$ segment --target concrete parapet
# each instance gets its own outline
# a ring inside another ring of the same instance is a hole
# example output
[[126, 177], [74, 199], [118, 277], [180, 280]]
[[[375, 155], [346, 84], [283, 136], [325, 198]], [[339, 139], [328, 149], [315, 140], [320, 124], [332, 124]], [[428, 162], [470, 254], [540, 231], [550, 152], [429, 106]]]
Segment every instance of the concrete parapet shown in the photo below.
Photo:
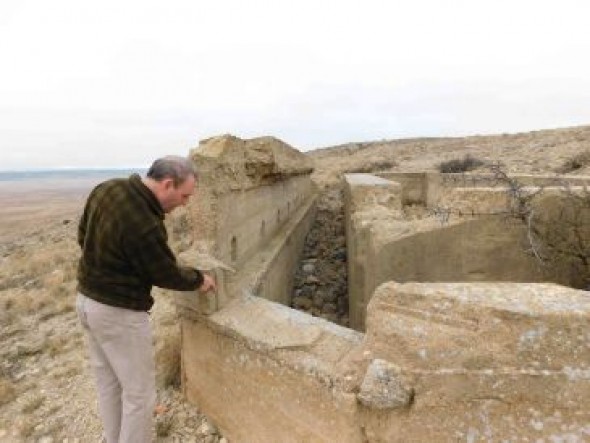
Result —
[[382, 208], [386, 210], [399, 210], [402, 206], [402, 186], [398, 183], [394, 182], [369, 174], [344, 174], [344, 180], [346, 187], [345, 191], [349, 197], [345, 200], [349, 206], [349, 212], [356, 212], [368, 209], [373, 211], [377, 208]]
[[[521, 186], [542, 187], [584, 186], [590, 186], [590, 177], [586, 176], [570, 176], [542, 174], [514, 174], [510, 173], [509, 178], [518, 182]], [[451, 173], [437, 174], [440, 178], [441, 185], [448, 187], [466, 187], [470, 188], [479, 187], [495, 187], [504, 185], [503, 181], [496, 175], [491, 173], [472, 172], [470, 173]]]
[[362, 437], [355, 393], [346, 385], [346, 377], [340, 376], [339, 364], [352, 350], [360, 345], [362, 334], [260, 298], [246, 295], [235, 299], [224, 309], [206, 318], [185, 317], [182, 321], [183, 341], [183, 385], [186, 396], [208, 414], [223, 431], [230, 441], [241, 442], [312, 442], [361, 442]]
[[402, 206], [402, 186], [394, 182], [368, 174], [345, 174], [344, 179], [344, 192], [347, 248], [348, 252], [348, 283], [350, 324], [354, 329], [362, 330], [364, 322], [365, 308], [375, 287], [372, 276], [372, 262], [368, 256], [371, 252], [369, 245], [371, 238], [370, 227], [385, 220], [399, 219]]
[[[437, 201], [432, 204], [442, 208], [446, 208], [456, 214], [465, 215], [516, 214], [520, 203], [516, 195], [506, 187], [499, 186], [497, 187], [452, 187], [440, 192]], [[551, 197], [559, 197], [563, 198], [569, 195], [583, 195], [590, 190], [582, 186], [572, 186], [566, 183], [563, 187], [550, 186], [546, 187], [526, 186], [519, 188], [522, 197], [533, 196], [542, 191], [542, 200]], [[536, 205], [541, 209], [542, 203]]]
[[434, 368], [490, 369], [511, 367], [516, 368], [554, 371], [568, 367], [573, 370], [590, 369], [590, 299], [586, 292], [554, 284], [532, 283], [473, 282], [469, 283], [401, 283], [389, 282], [379, 286], [367, 310], [367, 343], [381, 342], [379, 356], [403, 366], [423, 370]]
[[[279, 140], [269, 137], [246, 140], [227, 135], [202, 141], [199, 148], [191, 151], [191, 157], [200, 170], [195, 194], [189, 206], [193, 227], [194, 246], [184, 256], [198, 255], [213, 257], [228, 268], [235, 269], [234, 273], [216, 272], [219, 289], [215, 299], [207, 303], [206, 311], [219, 309], [226, 305], [235, 294], [234, 287], [260, 292], [276, 300], [285, 301], [287, 289], [295, 271], [289, 264], [296, 260], [301, 250], [305, 236], [306, 228], [313, 218], [316, 192], [309, 176], [312, 170], [310, 161], [305, 155]], [[192, 303], [192, 309], [203, 310], [203, 304]], [[259, 290], [264, 280], [273, 287]], [[189, 298], [184, 297], [183, 306], [190, 308]]]

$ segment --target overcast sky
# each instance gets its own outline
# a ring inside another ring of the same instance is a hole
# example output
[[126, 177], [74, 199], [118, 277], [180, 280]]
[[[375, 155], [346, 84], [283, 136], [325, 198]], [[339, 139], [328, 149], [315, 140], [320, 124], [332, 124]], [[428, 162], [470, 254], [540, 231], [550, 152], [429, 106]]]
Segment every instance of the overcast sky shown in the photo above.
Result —
[[157, 155], [186, 154], [201, 139], [228, 132], [245, 138], [271, 134], [302, 150], [347, 142], [392, 138], [497, 133], [590, 124], [590, 1], [478, 0], [464, 1], [440, 0], [376, 1], [268, 0], [153, 1], [147, 0], [0, 0], [0, 170], [63, 167], [119, 167], [148, 165]]

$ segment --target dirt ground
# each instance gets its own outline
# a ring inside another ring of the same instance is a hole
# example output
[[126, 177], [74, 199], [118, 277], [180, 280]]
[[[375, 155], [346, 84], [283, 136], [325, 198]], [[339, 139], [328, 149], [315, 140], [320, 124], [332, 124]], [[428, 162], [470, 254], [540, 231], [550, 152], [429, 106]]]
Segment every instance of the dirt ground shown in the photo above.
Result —
[[[74, 310], [76, 261], [79, 253], [75, 240], [76, 225], [86, 196], [94, 183], [65, 181], [41, 183], [0, 182], [0, 436], [0, 442], [37, 441], [51, 442], [64, 441], [99, 441], [101, 431], [98, 417], [92, 376], [89, 370], [83, 338]], [[462, 158], [468, 154], [488, 163], [501, 163], [508, 172], [590, 174], [590, 161], [571, 162], [574, 158], [590, 151], [590, 126], [518, 134], [453, 138], [397, 140], [355, 143], [310, 152], [316, 166], [313, 178], [322, 190], [337, 184], [342, 172], [366, 172], [379, 170], [410, 171], [437, 170], [441, 162]], [[179, 333], [175, 307], [170, 293], [158, 290], [155, 295], [156, 303], [153, 316], [160, 402], [168, 407], [168, 411], [157, 418], [157, 441], [204, 441], [212, 443], [226, 441], [211, 422], [195, 407], [184, 402], [178, 386], [179, 354]]]
[[[75, 241], [77, 224], [86, 197], [96, 183], [92, 180], [67, 180], [60, 182], [0, 182], [0, 296], [0, 442], [41, 441], [45, 442], [72, 441], [85, 442], [100, 441], [101, 430], [92, 375], [89, 368], [83, 334], [74, 311], [75, 289], [75, 270], [80, 251]], [[168, 291], [155, 290], [156, 303], [152, 315], [158, 371], [158, 402], [166, 407], [166, 412], [157, 416], [155, 432], [158, 441], [193, 441], [214, 443], [225, 441], [214, 426], [195, 406], [184, 403], [179, 387], [179, 329], [172, 296]]]

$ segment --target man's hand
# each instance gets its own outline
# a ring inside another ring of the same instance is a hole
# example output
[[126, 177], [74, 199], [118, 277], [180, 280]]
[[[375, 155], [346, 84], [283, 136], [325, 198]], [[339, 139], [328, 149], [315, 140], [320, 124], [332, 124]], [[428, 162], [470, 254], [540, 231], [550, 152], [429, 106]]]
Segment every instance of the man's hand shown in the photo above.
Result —
[[211, 291], [215, 292], [217, 289], [216, 283], [213, 277], [206, 273], [203, 273], [203, 278], [204, 278], [203, 282], [199, 288], [198, 289], [199, 292], [207, 293], [207, 292]]

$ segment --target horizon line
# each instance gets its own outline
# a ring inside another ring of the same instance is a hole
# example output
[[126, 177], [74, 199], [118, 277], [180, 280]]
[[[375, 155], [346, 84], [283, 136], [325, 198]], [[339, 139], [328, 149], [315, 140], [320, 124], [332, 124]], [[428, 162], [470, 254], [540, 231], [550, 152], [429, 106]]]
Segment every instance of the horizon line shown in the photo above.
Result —
[[67, 166], [45, 167], [34, 168], [20, 169], [0, 169], [0, 173], [30, 172], [51, 172], [62, 171], [60, 172], [69, 171], [109, 171], [116, 170], [114, 171], [122, 170], [120, 171], [137, 169], [139, 170], [148, 169], [149, 166], [142, 165], [144, 166], [127, 166], [99, 167], [77, 166]]

